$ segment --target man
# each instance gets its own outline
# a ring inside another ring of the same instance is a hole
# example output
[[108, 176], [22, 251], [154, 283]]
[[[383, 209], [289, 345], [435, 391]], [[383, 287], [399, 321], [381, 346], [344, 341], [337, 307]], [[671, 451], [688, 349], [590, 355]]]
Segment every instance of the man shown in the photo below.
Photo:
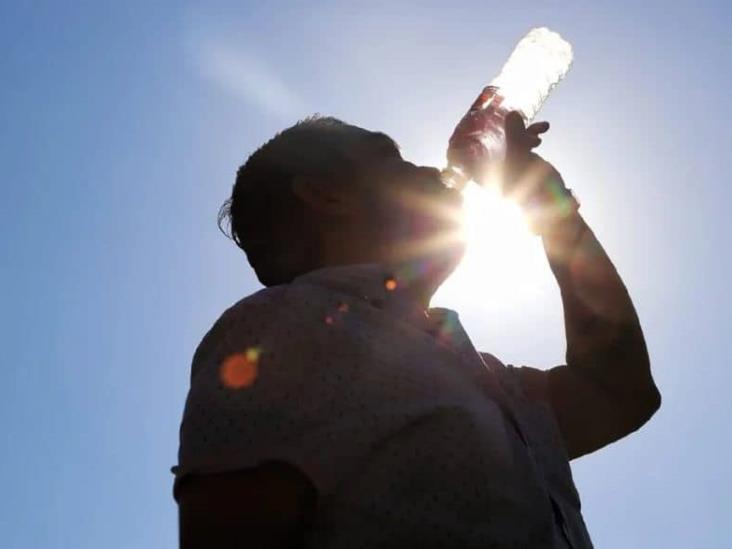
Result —
[[443, 185], [437, 170], [407, 163], [391, 138], [328, 118], [308, 119], [281, 133], [255, 152], [239, 170], [231, 199], [221, 213], [265, 288], [228, 309], [206, 335], [195, 353], [183, 421], [174, 495], [179, 505], [182, 548], [284, 547], [543, 547], [591, 547], [567, 461], [598, 449], [640, 428], [660, 406], [640, 325], [624, 285], [555, 170], [532, 151], [549, 125], [542, 122], [526, 128], [520, 116], [512, 112], [506, 119], [507, 149], [503, 189], [521, 204], [542, 241], [562, 295], [567, 343], [566, 364], [547, 370], [504, 366], [494, 356], [476, 351], [452, 310], [428, 308], [432, 294], [459, 263], [464, 247], [460, 231], [461, 195]]

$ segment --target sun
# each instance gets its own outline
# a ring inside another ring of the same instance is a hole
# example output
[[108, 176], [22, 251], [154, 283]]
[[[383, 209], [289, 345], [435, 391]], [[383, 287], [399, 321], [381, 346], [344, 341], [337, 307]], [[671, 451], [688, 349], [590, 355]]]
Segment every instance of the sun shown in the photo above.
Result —
[[453, 304], [488, 300], [494, 305], [504, 306], [520, 303], [523, 298], [529, 299], [541, 292], [542, 278], [546, 265], [539, 238], [531, 233], [525, 218], [517, 205], [509, 200], [503, 198], [497, 190], [483, 188], [471, 182], [464, 190], [464, 221], [467, 250], [462, 262], [450, 278], [436, 293], [434, 301], [448, 305]]

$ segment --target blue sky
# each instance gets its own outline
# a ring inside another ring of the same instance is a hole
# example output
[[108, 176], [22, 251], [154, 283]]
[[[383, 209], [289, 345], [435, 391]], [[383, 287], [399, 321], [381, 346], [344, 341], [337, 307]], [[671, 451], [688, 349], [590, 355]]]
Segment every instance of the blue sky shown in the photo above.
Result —
[[[216, 209], [229, 192], [237, 166], [264, 140], [302, 116], [320, 111], [394, 136], [406, 157], [421, 163], [439, 162], [455, 122], [529, 27], [546, 25], [562, 33], [575, 47], [575, 66], [540, 115], [554, 124], [540, 152], [556, 165], [583, 201], [583, 212], [624, 276], [643, 322], [664, 406], [639, 433], [572, 464], [590, 531], [598, 547], [727, 547], [732, 536], [728, 505], [732, 489], [730, 427], [729, 366], [732, 205], [732, 138], [729, 100], [732, 9], [723, 2], [434, 2], [271, 2], [3, 3], [0, 9], [0, 159], [2, 167], [2, 346], [3, 354], [0, 537], [7, 548], [172, 547], [177, 543], [177, 518], [171, 490], [180, 416], [187, 388], [191, 355], [201, 336], [225, 307], [259, 287], [239, 251], [217, 231]], [[518, 253], [535, 265], [519, 287], [509, 284], [513, 255], [485, 252], [492, 260], [489, 272], [505, 274], [464, 293], [449, 280], [434, 302], [457, 309], [478, 347], [511, 362], [547, 367], [561, 362], [564, 348], [559, 297], [534, 241]]]

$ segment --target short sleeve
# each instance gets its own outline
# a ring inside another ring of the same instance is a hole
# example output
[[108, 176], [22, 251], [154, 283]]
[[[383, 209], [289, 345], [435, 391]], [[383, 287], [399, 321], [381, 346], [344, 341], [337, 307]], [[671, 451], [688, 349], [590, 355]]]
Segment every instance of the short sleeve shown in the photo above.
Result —
[[498, 378], [505, 389], [515, 397], [547, 404], [549, 400], [548, 395], [548, 378], [547, 371], [536, 368], [525, 366], [515, 367], [511, 365], [504, 365], [500, 360], [490, 353], [480, 352], [481, 358], [488, 369]]
[[553, 370], [543, 370], [527, 366], [515, 367], [511, 365], [503, 365], [498, 359], [487, 353], [481, 353], [486, 365], [496, 373], [502, 387], [508, 396], [512, 407], [533, 451], [545, 467], [551, 483], [570, 500], [578, 505], [578, 498], [572, 482], [568, 463], [569, 458], [554, 409], [549, 398], [549, 373]]

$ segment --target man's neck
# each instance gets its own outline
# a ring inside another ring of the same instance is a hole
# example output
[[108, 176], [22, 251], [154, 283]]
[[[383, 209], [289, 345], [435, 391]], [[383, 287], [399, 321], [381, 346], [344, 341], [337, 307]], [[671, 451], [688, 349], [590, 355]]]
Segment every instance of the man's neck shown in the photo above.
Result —
[[459, 263], [463, 252], [456, 250], [455, 254], [436, 257], [415, 257], [408, 259], [390, 257], [392, 251], [387, 249], [379, 250], [362, 245], [344, 246], [342, 240], [325, 247], [322, 268], [362, 264], [375, 264], [383, 266], [386, 272], [393, 274], [396, 278], [396, 282], [405, 293], [405, 297], [412, 302], [414, 307], [426, 311], [434, 294], [455, 269]]

